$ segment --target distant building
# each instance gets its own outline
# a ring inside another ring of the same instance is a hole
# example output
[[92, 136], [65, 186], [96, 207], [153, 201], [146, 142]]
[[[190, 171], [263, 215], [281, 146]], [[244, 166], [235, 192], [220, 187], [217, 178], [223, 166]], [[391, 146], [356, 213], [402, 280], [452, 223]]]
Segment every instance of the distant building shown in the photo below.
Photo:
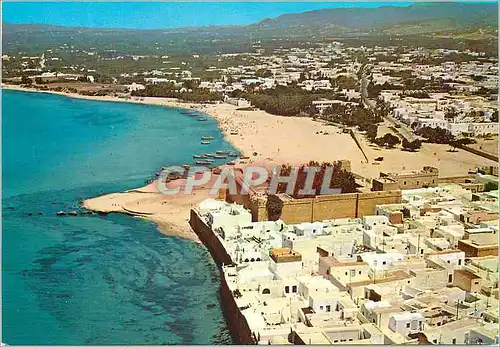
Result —
[[380, 177], [372, 181], [372, 191], [381, 191], [413, 189], [432, 187], [437, 187], [439, 171], [436, 167], [426, 166], [421, 171], [402, 173], [380, 173]]

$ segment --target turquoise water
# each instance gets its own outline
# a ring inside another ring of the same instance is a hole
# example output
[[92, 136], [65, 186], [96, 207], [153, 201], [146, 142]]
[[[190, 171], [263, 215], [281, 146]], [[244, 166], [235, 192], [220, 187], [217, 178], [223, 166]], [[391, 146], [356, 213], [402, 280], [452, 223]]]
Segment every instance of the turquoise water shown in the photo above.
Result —
[[[214, 344], [232, 343], [221, 311], [218, 295], [219, 273], [206, 248], [193, 242], [160, 234], [153, 223], [118, 214], [99, 216], [55, 217], [57, 210], [79, 210], [79, 202], [87, 197], [141, 186], [162, 165], [190, 164], [192, 153], [210, 152], [220, 149], [233, 149], [223, 138], [212, 119], [202, 122], [182, 114], [178, 109], [121, 103], [80, 100], [54, 95], [13, 91], [2, 91], [2, 214], [2, 336], [3, 343], [11, 344], [64, 345], [85, 344]], [[200, 145], [200, 136], [215, 136], [211, 145]]]

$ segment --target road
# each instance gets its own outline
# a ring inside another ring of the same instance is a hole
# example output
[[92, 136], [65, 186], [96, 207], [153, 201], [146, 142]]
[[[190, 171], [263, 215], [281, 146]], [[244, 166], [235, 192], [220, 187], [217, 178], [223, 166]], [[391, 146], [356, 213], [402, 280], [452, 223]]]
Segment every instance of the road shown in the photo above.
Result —
[[[412, 130], [407, 125], [396, 119], [392, 115], [388, 114], [383, 118], [393, 126], [395, 131], [407, 140], [411, 142], [416, 139], [416, 137]], [[365, 108], [370, 109], [374, 112], [376, 111], [376, 101], [368, 99], [368, 94], [367, 90], [368, 84], [368, 80], [366, 74], [365, 68], [363, 67], [362, 75], [361, 80], [361, 84], [360, 88], [362, 101]]]

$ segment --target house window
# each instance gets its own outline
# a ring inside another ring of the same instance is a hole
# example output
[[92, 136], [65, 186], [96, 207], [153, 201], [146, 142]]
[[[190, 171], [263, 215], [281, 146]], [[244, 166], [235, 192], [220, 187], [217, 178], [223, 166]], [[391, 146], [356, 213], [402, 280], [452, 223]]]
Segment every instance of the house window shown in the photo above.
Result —
[[320, 306], [320, 310], [323, 310], [323, 306]]
[[386, 265], [386, 261], [384, 261], [383, 260], [382, 265]]
[[408, 321], [406, 324], [406, 328], [410, 328], [410, 324]]
[[458, 259], [458, 265], [461, 265], [461, 259]]
[[435, 344], [437, 344], [437, 339], [434, 339], [433, 342]]
[[264, 290], [263, 288], [262, 294], [270, 294], [270, 289], [266, 288]]
[[348, 274], [348, 272], [345, 272], [346, 277]]
[[326, 305], [326, 312], [330, 312], [331, 310], [331, 306], [330, 305]]
[[289, 286], [285, 286], [285, 293], [289, 293]]
[[295, 285], [292, 286], [292, 291], [293, 293], [297, 293], [297, 286]]
[[330, 275], [330, 269], [327, 269], [326, 272], [327, 275]]
[[362, 272], [360, 271], [358, 273], [360, 276]]
[[452, 344], [456, 344], [456, 338], [453, 338], [452, 340]]
[[416, 184], [419, 185], [419, 181], [417, 179]]
[[404, 181], [403, 184], [406, 185], [406, 181]]
[[453, 279], [453, 275], [451, 274], [449, 274], [448, 278], [448, 282], [451, 283], [452, 283]]

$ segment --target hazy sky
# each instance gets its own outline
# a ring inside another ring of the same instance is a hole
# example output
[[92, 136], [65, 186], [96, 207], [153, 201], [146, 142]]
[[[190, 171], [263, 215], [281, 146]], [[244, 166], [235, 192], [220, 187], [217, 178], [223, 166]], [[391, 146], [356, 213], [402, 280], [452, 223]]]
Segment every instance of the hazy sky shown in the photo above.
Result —
[[294, 13], [326, 8], [355, 7], [372, 8], [386, 5], [407, 6], [412, 3], [394, 2], [361, 2], [357, 3], [337, 2], [221, 2], [181, 2], [175, 3], [161, 2], [157, 3], [143, 2], [3, 2], [3, 21], [9, 23], [28, 23], [107, 28], [174, 28], [190, 26], [198, 26], [240, 24], [250, 24], [266, 18], [275, 17], [285, 13]]

